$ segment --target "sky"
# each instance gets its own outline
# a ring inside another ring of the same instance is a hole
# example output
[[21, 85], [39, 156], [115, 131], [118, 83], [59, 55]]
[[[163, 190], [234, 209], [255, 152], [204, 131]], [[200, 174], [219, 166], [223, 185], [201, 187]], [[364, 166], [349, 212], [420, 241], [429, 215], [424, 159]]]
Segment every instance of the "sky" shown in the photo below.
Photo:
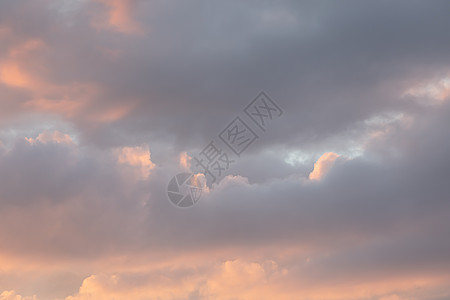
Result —
[[[450, 2], [442, 0], [430, 1], [301, 1], [277, 0], [241, 1], [191, 0], [5, 0], [0, 2], [0, 300], [114, 300], [298, 299], [437, 300], [450, 299], [450, 41], [448, 37]], [[177, 207], [168, 199], [168, 184], [174, 175], [187, 172], [201, 179], [201, 198], [191, 207]], [[212, 141], [233, 161], [216, 182], [205, 181], [206, 176], [194, 168], [198, 158]], [[238, 116], [257, 137], [239, 156], [229, 150], [219, 137]], [[264, 131], [243, 110], [262, 92], [280, 108], [280, 113], [266, 119]]]

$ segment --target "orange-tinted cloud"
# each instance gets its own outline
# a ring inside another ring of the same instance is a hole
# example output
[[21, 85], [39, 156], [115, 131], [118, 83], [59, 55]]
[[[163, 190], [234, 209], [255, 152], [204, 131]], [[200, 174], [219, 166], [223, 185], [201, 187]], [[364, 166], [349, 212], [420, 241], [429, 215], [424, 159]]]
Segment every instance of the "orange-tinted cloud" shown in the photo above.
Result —
[[18, 294], [13, 290], [9, 290], [7, 291], [3, 291], [0, 295], [0, 300], [38, 300], [38, 299], [35, 295], [30, 297], [25, 297]]
[[415, 276], [409, 276], [389, 277], [389, 283], [382, 279], [353, 279], [351, 284], [344, 280], [318, 280], [313, 282], [309, 279], [306, 271], [301, 275], [296, 272], [300, 264], [287, 267], [282, 267], [274, 260], [250, 261], [239, 259], [232, 259], [208, 265], [200, 265], [183, 268], [172, 266], [155, 272], [150, 269], [145, 271], [108, 274], [104, 273], [87, 277], [83, 282], [78, 292], [72, 296], [68, 296], [65, 300], [107, 300], [112, 299], [123, 300], [134, 299], [132, 300], [159, 299], [164, 300], [187, 299], [195, 295], [195, 299], [203, 300], [210, 299], [224, 300], [229, 299], [258, 299], [265, 300], [280, 299], [284, 300], [293, 299], [336, 300], [363, 299], [387, 299], [392, 300], [415, 299], [424, 295], [439, 294], [445, 286], [446, 277], [433, 277], [423, 278]]
[[88, 116], [85, 118], [93, 123], [108, 123], [116, 121], [121, 119], [131, 112], [133, 108], [133, 104], [126, 103], [126, 104], [100, 108], [99, 111], [93, 112], [87, 112]]
[[138, 169], [142, 178], [146, 178], [150, 175], [150, 171], [156, 166], [151, 160], [151, 155], [148, 146], [138, 146], [136, 147], [124, 147], [117, 150], [117, 159], [120, 164], [126, 164], [130, 166], [134, 167]]
[[319, 180], [323, 178], [331, 168], [334, 164], [335, 160], [340, 156], [338, 154], [331, 152], [327, 152], [322, 155], [317, 161], [314, 165], [314, 169], [313, 170], [309, 175], [309, 179], [314, 180]]
[[11, 46], [8, 52], [0, 61], [0, 82], [10, 87], [17, 88], [27, 92], [27, 98], [15, 104], [25, 111], [32, 111], [50, 113], [72, 119], [79, 118], [87, 121], [91, 124], [102, 123], [108, 123], [116, 121], [124, 117], [131, 111], [134, 106], [132, 103], [107, 105], [97, 105], [94, 109], [90, 109], [95, 103], [101, 99], [103, 91], [101, 84], [94, 82], [68, 81], [70, 82], [54, 82], [48, 75], [54, 71], [51, 64], [46, 64], [40, 57], [50, 50], [50, 46], [40, 39], [31, 38]]
[[413, 97], [418, 103], [426, 105], [430, 105], [441, 104], [450, 97], [450, 77], [446, 76], [447, 77], [435, 78], [429, 79], [418, 83], [409, 88], [403, 93], [403, 97]]
[[75, 100], [65, 99], [55, 100], [43, 98], [39, 98], [31, 100], [24, 103], [22, 107], [26, 109], [31, 109], [35, 111], [42, 112], [47, 112], [56, 113], [68, 117], [74, 117], [79, 113], [83, 106], [87, 104], [85, 100]]
[[33, 144], [37, 142], [45, 143], [49, 143], [68, 144], [74, 144], [73, 140], [72, 139], [69, 135], [62, 133], [58, 131], [45, 131], [41, 133], [35, 139], [31, 138], [26, 138], [27, 141]]
[[191, 164], [191, 160], [192, 158], [186, 153], [188, 152], [182, 152], [180, 155], [179, 162], [180, 168], [183, 170], [188, 171], [190, 168]]
[[28, 74], [16, 64], [9, 62], [11, 63], [4, 63], [0, 68], [0, 80], [4, 83], [11, 86], [18, 87], [27, 87], [33, 84], [32, 80]]
[[107, 29], [115, 31], [122, 33], [131, 34], [142, 34], [143, 30], [142, 26], [134, 19], [133, 14], [135, 7], [136, 2], [133, 0], [95, 0], [101, 3], [105, 6], [107, 11], [106, 16], [102, 16], [98, 15], [94, 17], [93, 23], [94, 27], [98, 28]]
[[39, 85], [40, 81], [28, 71], [23, 60], [26, 60], [34, 53], [45, 48], [45, 44], [42, 40], [30, 38], [9, 48], [8, 54], [4, 58], [0, 60], [0, 81], [10, 86], [24, 88], [33, 88]]

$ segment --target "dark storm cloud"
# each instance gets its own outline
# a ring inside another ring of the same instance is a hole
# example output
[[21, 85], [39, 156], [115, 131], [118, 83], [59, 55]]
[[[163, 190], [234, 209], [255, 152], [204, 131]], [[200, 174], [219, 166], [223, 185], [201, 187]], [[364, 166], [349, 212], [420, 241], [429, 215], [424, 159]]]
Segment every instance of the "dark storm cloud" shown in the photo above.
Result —
[[[340, 132], [357, 122], [379, 112], [401, 109], [402, 105], [392, 100], [393, 89], [409, 80], [436, 72], [449, 57], [450, 42], [445, 37], [449, 23], [446, 13], [449, 4], [442, 0], [432, 4], [420, 2], [384, 1], [370, 4], [352, 1], [345, 5], [332, 2], [281, 2], [263, 1], [256, 3], [228, 2], [224, 3], [197, 1], [175, 5], [170, 2], [138, 2], [134, 4], [134, 17], [149, 30], [144, 37], [92, 29], [88, 26], [90, 16], [101, 13], [102, 6], [87, 3], [62, 16], [48, 6], [21, 2], [12, 7], [23, 18], [13, 18], [7, 15], [8, 9], [3, 10], [5, 22], [24, 36], [41, 38], [49, 44], [49, 49], [41, 54], [48, 68], [45, 77], [53, 82], [64, 84], [72, 82], [93, 82], [102, 87], [102, 92], [92, 98], [86, 109], [97, 111], [126, 102], [132, 104], [133, 109], [125, 118], [100, 128], [87, 125], [82, 111], [73, 118], [85, 137], [97, 143], [116, 144], [136, 139], [171, 140], [175, 137], [183, 151], [212, 136], [263, 88], [288, 110], [283, 122], [275, 127], [279, 138], [266, 139], [264, 143], [289, 143], [296, 147]], [[115, 61], [110, 59], [100, 49], [110, 49], [121, 53]], [[37, 11], [24, 23], [20, 22], [32, 8]]]

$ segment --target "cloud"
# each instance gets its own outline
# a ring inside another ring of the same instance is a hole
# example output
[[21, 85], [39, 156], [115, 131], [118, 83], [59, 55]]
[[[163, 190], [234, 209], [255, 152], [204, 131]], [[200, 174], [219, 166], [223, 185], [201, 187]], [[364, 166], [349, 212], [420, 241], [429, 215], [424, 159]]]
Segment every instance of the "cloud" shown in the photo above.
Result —
[[144, 179], [149, 176], [152, 169], [155, 168], [155, 164], [151, 160], [150, 152], [147, 146], [139, 146], [135, 147], [124, 147], [117, 150], [117, 159], [120, 164], [127, 164], [134, 167], [138, 168], [140, 170], [141, 174]]
[[185, 171], [190, 170], [191, 164], [191, 160], [192, 158], [186, 153], [188, 152], [182, 152], [180, 155], [179, 162], [180, 168]]
[[[3, 298], [34, 294], [41, 299], [230, 299], [383, 299], [447, 299], [449, 294], [449, 161], [450, 145], [448, 137], [450, 106], [448, 99], [449, 40], [443, 39], [449, 27], [449, 2], [387, 1], [360, 4], [356, 2], [319, 4], [308, 1], [261, 1], [258, 5], [239, 1], [148, 2], [144, 1], [71, 1], [35, 0], [0, 2], [0, 231], [1, 257], [0, 284]], [[259, 137], [239, 158], [219, 184], [204, 189], [201, 201], [189, 210], [175, 209], [167, 199], [167, 183], [173, 175], [189, 168], [190, 158], [227, 126], [263, 88], [285, 112], [263, 132], [246, 118]]]
[[155, 276], [147, 276], [140, 274], [133, 274], [121, 276], [119, 275], [93, 275], [85, 279], [76, 296], [68, 296], [65, 300], [78, 300], [99, 299], [99, 300], [114, 299], [182, 299], [189, 296], [189, 280], [183, 279], [184, 282], [175, 282], [170, 278], [166, 278]]
[[[282, 286], [271, 285], [274, 278], [282, 276], [282, 272], [272, 260], [261, 263], [236, 260], [229, 260], [206, 268], [202, 265], [200, 270], [193, 268], [169, 270], [162, 270], [158, 273], [133, 273], [114, 275], [93, 275], [85, 279], [77, 294], [66, 298], [66, 300], [109, 299], [209, 299], [248, 299], [252, 298], [265, 299], [272, 299], [277, 295], [279, 299], [288, 299], [287, 296], [293, 297], [282, 291]], [[268, 285], [265, 289], [262, 285]]]
[[404, 92], [404, 97], [411, 97], [416, 99], [419, 103], [426, 104], [437, 104], [441, 103], [449, 98], [450, 94], [450, 78], [446, 76], [446, 77], [428, 80], [428, 82], [422, 83], [417, 84]]
[[[105, 16], [95, 16], [93, 23], [94, 27], [99, 28], [105, 28], [122, 33], [131, 34], [142, 34], [143, 32], [142, 26], [133, 18], [133, 12], [136, 8], [137, 1], [133, 0], [114, 0], [110, 1], [104, 0], [95, 0], [101, 3], [105, 6], [107, 11]], [[104, 18], [105, 20], [101, 20]]]
[[37, 296], [28, 297], [24, 297], [15, 293], [15, 292], [11, 290], [9, 291], [3, 291], [0, 295], [0, 299], [3, 300], [37, 300], [39, 299], [35, 297]]
[[16, 65], [9, 63], [11, 64], [4, 64], [1, 69], [1, 72], [0, 77], [3, 82], [9, 85], [14, 86], [22, 87], [30, 85], [30, 80], [26, 74]]
[[41, 133], [34, 139], [32, 138], [26, 138], [26, 140], [32, 144], [39, 142], [46, 144], [47, 143], [57, 143], [72, 144], [74, 143], [72, 139], [69, 135], [56, 131], [50, 132], [52, 131], [45, 131]]
[[313, 171], [309, 174], [309, 179], [314, 180], [319, 180], [323, 178], [329, 171], [332, 167], [334, 163], [339, 156], [338, 154], [332, 152], [329, 152], [325, 153], [318, 159], [316, 163], [314, 163], [314, 167]]
[[291, 299], [295, 298], [312, 299], [414, 299], [427, 295], [434, 299], [438, 299], [446, 289], [439, 278], [426, 280], [408, 277], [409, 282], [401, 278], [390, 278], [390, 283], [373, 281], [369, 283], [356, 279], [350, 287], [338, 280], [334, 280], [328, 283], [312, 282], [296, 276], [296, 266], [288, 265], [283, 267], [273, 260], [257, 261], [227, 260], [209, 265], [198, 265], [185, 268], [179, 268], [161, 269], [156, 272], [131, 272], [119, 274], [105, 274], [93, 275], [84, 279], [79, 291], [72, 296], [68, 296], [65, 300], [110, 299], [160, 299], [164, 300], [183, 299], [266, 299]]
[[[43, 260], [70, 255], [97, 255], [108, 248], [114, 252], [115, 246], [110, 246], [118, 236], [123, 234], [130, 236], [128, 232], [133, 227], [142, 225], [125, 219], [131, 218], [137, 221], [136, 216], [128, 210], [140, 211], [148, 200], [149, 195], [144, 183], [154, 165], [150, 159], [149, 147], [124, 147], [118, 153], [115, 149], [102, 152], [81, 147], [66, 134], [57, 131], [53, 132], [45, 131], [36, 137], [18, 140], [11, 148], [3, 149], [0, 154], [1, 177], [0, 192], [0, 203], [3, 228], [0, 232], [0, 239], [7, 247], [1, 251], [6, 255], [19, 254], [37, 256]], [[84, 209], [88, 205], [90, 214], [85, 214]], [[126, 204], [121, 201], [127, 198], [131, 200]], [[104, 241], [99, 240], [97, 234], [104, 237]], [[95, 233], [97, 229], [104, 232]]]

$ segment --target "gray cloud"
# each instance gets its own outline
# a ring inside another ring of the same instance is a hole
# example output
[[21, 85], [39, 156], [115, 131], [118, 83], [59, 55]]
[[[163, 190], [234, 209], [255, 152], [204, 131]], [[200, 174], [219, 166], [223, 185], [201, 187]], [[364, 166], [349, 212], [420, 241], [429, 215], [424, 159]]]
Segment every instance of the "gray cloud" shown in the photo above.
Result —
[[[450, 110], [448, 93], [436, 104], [425, 96], [405, 96], [404, 91], [448, 77], [449, 43], [446, 30], [449, 26], [448, 1], [380, 1], [375, 3], [291, 1], [228, 2], [194, 1], [189, 3], [129, 1], [129, 10], [115, 27], [107, 22], [109, 5], [90, 1], [41, 1], [1, 2], [0, 8], [0, 99], [0, 140], [0, 197], [0, 254], [22, 256], [31, 260], [92, 262], [107, 257], [146, 255], [151, 262], [170, 261], [209, 252], [211, 260], [260, 255], [289, 269], [293, 287], [298, 280], [325, 287], [338, 277], [344, 282], [373, 282], [388, 278], [408, 278], [412, 276], [441, 276], [448, 283], [449, 213], [450, 145], [447, 132]], [[190, 210], [176, 210], [166, 198], [167, 181], [180, 170], [177, 156], [184, 151], [194, 155], [223, 129], [263, 89], [286, 111], [237, 162], [226, 178]], [[114, 152], [121, 147], [148, 144], [156, 166], [146, 180], [136, 177], [136, 168], [119, 163]], [[323, 179], [315, 182], [307, 180], [317, 158], [329, 150], [342, 155]], [[75, 143], [29, 142], [23, 137], [36, 137], [40, 128], [61, 130], [74, 136]], [[71, 280], [99, 270], [87, 268], [66, 276]], [[305, 155], [293, 164], [285, 161], [296, 152]], [[432, 295], [411, 294], [404, 296], [430, 300]], [[132, 21], [124, 32], [116, 27]], [[305, 256], [312, 260], [305, 266]]]

